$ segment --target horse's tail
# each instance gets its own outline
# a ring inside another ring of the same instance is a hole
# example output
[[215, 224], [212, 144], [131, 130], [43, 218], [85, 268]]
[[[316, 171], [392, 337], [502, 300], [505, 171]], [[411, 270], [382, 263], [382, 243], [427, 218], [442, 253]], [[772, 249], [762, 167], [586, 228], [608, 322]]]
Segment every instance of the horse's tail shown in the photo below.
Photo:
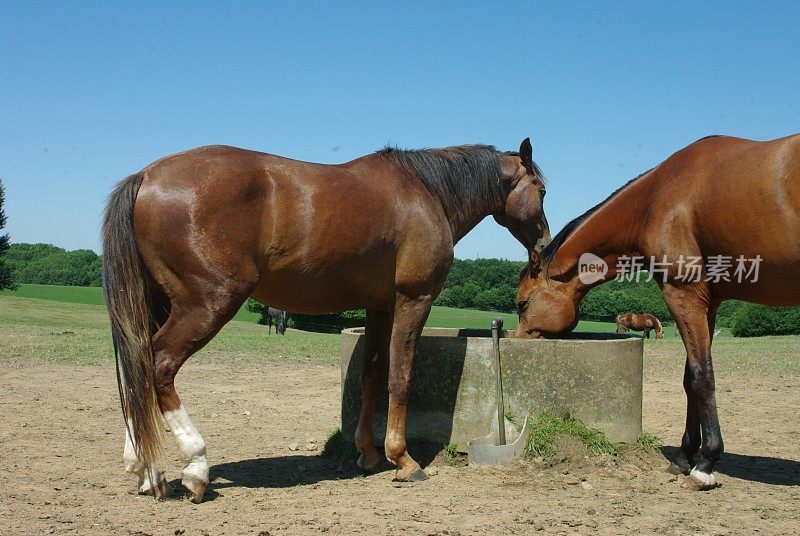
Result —
[[156, 329], [156, 323], [152, 311], [153, 297], [152, 280], [141, 258], [134, 235], [133, 220], [134, 203], [143, 178], [142, 174], [136, 174], [123, 179], [109, 197], [102, 228], [103, 262], [103, 291], [111, 322], [111, 329], [117, 367], [117, 379], [121, 404], [124, 417], [137, 454], [145, 466], [151, 466], [159, 456], [161, 428], [160, 412], [155, 389], [155, 367], [151, 341]]

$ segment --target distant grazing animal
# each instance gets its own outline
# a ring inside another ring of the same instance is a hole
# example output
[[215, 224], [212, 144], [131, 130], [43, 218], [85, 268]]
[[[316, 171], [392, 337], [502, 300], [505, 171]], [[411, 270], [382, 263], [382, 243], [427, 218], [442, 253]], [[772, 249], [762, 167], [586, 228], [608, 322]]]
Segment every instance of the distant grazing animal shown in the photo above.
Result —
[[655, 330], [657, 339], [663, 339], [663, 328], [661, 323], [654, 315], [648, 314], [623, 313], [618, 315], [616, 318], [617, 333], [626, 333], [631, 330], [636, 331], [643, 331], [643, 337], [649, 339], [651, 330]]
[[276, 334], [282, 335], [285, 334], [287, 321], [287, 312], [284, 310], [268, 307], [265, 314], [268, 327], [268, 334], [271, 334], [273, 322], [275, 323]]
[[127, 433], [124, 457], [126, 470], [139, 478], [139, 492], [162, 496], [170, 492], [166, 479], [156, 466], [165, 421], [177, 442], [185, 465], [181, 480], [195, 502], [202, 501], [209, 473], [205, 444], [175, 390], [174, 377], [184, 362], [211, 339], [233, 317], [248, 297], [288, 310], [314, 315], [362, 308], [367, 310], [361, 416], [355, 438], [362, 470], [377, 471], [380, 460], [372, 435], [376, 382], [387, 374], [389, 395], [385, 455], [397, 467], [395, 478], [401, 481], [423, 480], [426, 475], [406, 450], [406, 414], [415, 349], [432, 304], [441, 291], [452, 262], [454, 244], [490, 214], [532, 253], [549, 234], [543, 210], [544, 184], [527, 138], [516, 152], [501, 152], [487, 145], [465, 145], [440, 149], [406, 150], [387, 148], [340, 165], [315, 164], [227, 146], [204, 147], [166, 157], [121, 181], [109, 199], [102, 230], [104, 295], [109, 311], [119, 375], [118, 380]]
[[[606, 200], [566, 225], [540, 255], [533, 254], [518, 289], [519, 325], [516, 335], [527, 337], [556, 337], [576, 327], [579, 302], [592, 287], [626, 272], [634, 257], [641, 255], [663, 291], [664, 298], [687, 350], [683, 385], [687, 396], [686, 427], [679, 452], [670, 469], [690, 474], [684, 485], [691, 489], [708, 489], [717, 485], [713, 469], [724, 449], [717, 412], [711, 350], [717, 310], [723, 300], [735, 299], [776, 306], [800, 305], [800, 134], [766, 142], [719, 136], [704, 138], [675, 153], [659, 165], [619, 189]], [[599, 256], [605, 265], [592, 261]]]

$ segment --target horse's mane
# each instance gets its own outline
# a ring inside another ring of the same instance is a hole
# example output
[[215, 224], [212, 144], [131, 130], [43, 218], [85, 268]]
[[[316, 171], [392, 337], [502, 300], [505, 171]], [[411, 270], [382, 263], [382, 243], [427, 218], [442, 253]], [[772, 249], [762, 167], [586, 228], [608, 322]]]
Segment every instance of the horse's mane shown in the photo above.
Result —
[[389, 159], [408, 176], [419, 178], [430, 192], [439, 198], [447, 214], [454, 215], [476, 206], [491, 206], [500, 200], [500, 192], [497, 185], [501, 177], [501, 171], [499, 157], [500, 153], [494, 146], [484, 145], [464, 145], [435, 149], [406, 150], [388, 146], [376, 152], [381, 156]]
[[541, 253], [542, 265], [546, 265], [553, 260], [559, 249], [563, 244], [582, 223], [627, 187], [651, 171], [656, 168], [651, 168], [632, 179], [616, 190], [604, 200], [588, 210], [584, 213], [571, 221], [564, 226], [544, 249]]

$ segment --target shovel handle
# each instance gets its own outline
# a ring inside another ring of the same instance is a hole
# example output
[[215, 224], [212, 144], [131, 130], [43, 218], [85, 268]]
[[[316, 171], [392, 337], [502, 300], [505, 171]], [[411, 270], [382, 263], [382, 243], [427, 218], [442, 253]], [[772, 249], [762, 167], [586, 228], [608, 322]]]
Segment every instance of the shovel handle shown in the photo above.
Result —
[[506, 445], [505, 431], [504, 400], [502, 385], [502, 380], [499, 343], [500, 333], [503, 326], [503, 320], [499, 318], [492, 319], [491, 327], [495, 366], [495, 379], [497, 407], [499, 440], [499, 445]]

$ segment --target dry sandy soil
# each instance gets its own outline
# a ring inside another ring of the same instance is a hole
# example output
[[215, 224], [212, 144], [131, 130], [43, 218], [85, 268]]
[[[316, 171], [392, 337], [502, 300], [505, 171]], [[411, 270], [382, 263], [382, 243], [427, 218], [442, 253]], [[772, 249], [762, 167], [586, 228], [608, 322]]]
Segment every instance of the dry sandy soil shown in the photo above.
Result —
[[[792, 534], [800, 532], [800, 419], [796, 412], [800, 398], [800, 375], [771, 372], [731, 372], [725, 377], [718, 365], [718, 398], [727, 452], [717, 471], [723, 486], [707, 493], [683, 490], [681, 480], [664, 472], [667, 462], [660, 453], [639, 451], [617, 458], [590, 456], [565, 448], [558, 463], [492, 469], [450, 466], [440, 459], [425, 459], [431, 479], [416, 484], [393, 484], [389, 470], [367, 477], [358, 475], [353, 462], [341, 462], [319, 454], [328, 433], [338, 426], [339, 372], [335, 366], [271, 360], [254, 364], [245, 362], [201, 361], [188, 364], [178, 377], [178, 388], [208, 444], [212, 479], [204, 504], [196, 505], [185, 499], [162, 501], [134, 494], [135, 482], [122, 473], [123, 435], [112, 366], [52, 364], [35, 359], [4, 360], [0, 374], [0, 468], [3, 479], [0, 500], [1, 534], [127, 534], [136, 535], [327, 534]], [[679, 376], [682, 370], [679, 345], [671, 345], [665, 356], [653, 355], [648, 344], [644, 427], [675, 446], [682, 431], [684, 401]], [[176, 485], [180, 470], [176, 449], [167, 436], [166, 476]]]

